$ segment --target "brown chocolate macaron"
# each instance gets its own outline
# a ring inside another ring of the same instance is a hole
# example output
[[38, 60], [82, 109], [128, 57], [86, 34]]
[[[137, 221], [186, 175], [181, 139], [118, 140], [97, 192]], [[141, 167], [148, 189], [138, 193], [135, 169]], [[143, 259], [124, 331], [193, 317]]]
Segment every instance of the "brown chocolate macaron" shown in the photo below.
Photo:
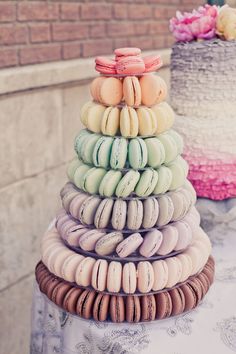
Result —
[[76, 308], [78, 300], [79, 297], [83, 290], [76, 287], [72, 287], [67, 293], [63, 301], [63, 305], [62, 306], [66, 311], [71, 313], [74, 314], [76, 313]]
[[141, 297], [141, 321], [151, 321], [155, 319], [156, 315], [156, 305], [155, 296], [153, 295], [145, 295]]
[[181, 286], [181, 289], [184, 295], [185, 299], [185, 306], [184, 311], [188, 311], [194, 308], [197, 304], [197, 297], [191, 286], [187, 282]]
[[207, 277], [210, 283], [211, 286], [214, 280], [214, 271], [210, 266], [206, 265], [203, 269], [202, 271]]
[[172, 310], [171, 315], [173, 316], [181, 314], [184, 311], [185, 307], [185, 297], [183, 292], [181, 288], [179, 287], [172, 289], [169, 292], [171, 298], [172, 304]]
[[110, 301], [110, 315], [112, 322], [116, 322], [117, 323], [123, 322], [125, 319], [125, 309], [124, 300], [122, 296], [118, 296], [112, 295]]
[[58, 278], [55, 277], [55, 278], [51, 280], [51, 281], [47, 283], [46, 291], [45, 293], [50, 300], [52, 297], [52, 293], [54, 289], [58, 284], [62, 283], [62, 281]]
[[87, 319], [91, 318], [92, 314], [93, 305], [96, 294], [95, 291], [87, 290], [83, 290], [78, 299], [76, 307], [76, 313], [80, 316], [86, 319]]
[[130, 323], [136, 323], [140, 321], [141, 316], [141, 312], [140, 297], [138, 296], [127, 296], [126, 299], [126, 321]]
[[203, 296], [205, 296], [208, 291], [210, 287], [210, 282], [206, 275], [205, 274], [201, 272], [197, 277], [200, 281], [202, 285], [204, 290], [203, 291]]
[[195, 278], [192, 278], [192, 279], [188, 281], [188, 284], [194, 293], [196, 298], [196, 303], [195, 305], [196, 307], [201, 300], [202, 298], [202, 288], [200, 283], [195, 281]]
[[163, 319], [170, 316], [172, 312], [172, 301], [170, 295], [168, 291], [164, 291], [164, 292], [157, 293], [155, 296], [156, 302], [156, 318], [159, 319]]
[[71, 288], [72, 286], [66, 283], [65, 283], [62, 282], [55, 286], [55, 287], [52, 292], [52, 295], [51, 300], [56, 304], [61, 307], [62, 307], [64, 299], [67, 293]]
[[107, 319], [108, 313], [109, 303], [110, 299], [110, 295], [106, 294], [98, 293], [95, 300], [93, 307], [93, 316], [94, 320], [99, 321], [104, 321]]
[[52, 275], [49, 273], [47, 273], [41, 281], [40, 279], [39, 287], [41, 292], [45, 294], [46, 293], [47, 285], [52, 279]]
[[37, 270], [36, 275], [36, 280], [38, 283], [40, 285], [42, 281], [46, 276], [50, 274], [48, 270], [45, 268], [46, 269], [41, 269]]

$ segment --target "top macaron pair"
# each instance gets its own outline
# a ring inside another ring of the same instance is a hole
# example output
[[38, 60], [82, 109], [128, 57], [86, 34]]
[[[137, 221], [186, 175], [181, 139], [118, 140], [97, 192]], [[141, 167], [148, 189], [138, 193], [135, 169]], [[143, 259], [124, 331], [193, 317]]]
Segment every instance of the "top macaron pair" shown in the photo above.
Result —
[[105, 57], [98, 56], [95, 60], [96, 65], [95, 69], [99, 72], [105, 75], [118, 75], [122, 76], [131, 75], [142, 75], [143, 73], [152, 72], [158, 70], [162, 66], [162, 62], [160, 56], [156, 55], [152, 55], [141, 57], [141, 50], [138, 48], [133, 48], [119, 48], [114, 51], [115, 59], [112, 59]]

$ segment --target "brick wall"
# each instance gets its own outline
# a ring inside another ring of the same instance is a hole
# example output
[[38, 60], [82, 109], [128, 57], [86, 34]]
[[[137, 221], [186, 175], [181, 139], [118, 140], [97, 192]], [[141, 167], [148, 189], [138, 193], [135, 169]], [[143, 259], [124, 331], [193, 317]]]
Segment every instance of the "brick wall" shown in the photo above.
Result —
[[146, 0], [94, 1], [22, 1], [0, 1], [0, 68], [8, 67], [85, 57], [110, 53], [115, 47], [132, 46], [140, 46], [143, 50], [164, 48], [170, 46], [173, 40], [168, 28], [168, 21], [175, 13], [177, 9], [184, 10], [192, 9], [203, 1], [189, 0]]

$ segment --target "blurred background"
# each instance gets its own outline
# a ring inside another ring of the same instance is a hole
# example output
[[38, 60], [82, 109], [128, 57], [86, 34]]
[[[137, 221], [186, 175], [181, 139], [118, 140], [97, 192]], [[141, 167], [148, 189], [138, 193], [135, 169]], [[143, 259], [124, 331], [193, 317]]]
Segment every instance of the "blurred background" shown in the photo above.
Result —
[[[26, 354], [29, 350], [30, 314], [32, 285], [34, 277], [34, 266], [39, 259], [40, 239], [59, 206], [59, 192], [66, 180], [66, 166], [73, 156], [73, 140], [81, 127], [79, 117], [81, 105], [89, 99], [88, 84], [95, 75], [93, 56], [112, 53], [115, 47], [138, 46], [144, 51], [158, 52], [163, 55], [164, 65], [159, 74], [169, 82], [169, 72], [170, 50], [173, 40], [168, 27], [169, 19], [175, 15], [176, 10], [188, 11], [206, 2], [193, 0], [165, 0], [79, 1], [18, 1], [0, 1], [0, 164], [1, 168], [0, 183], [0, 229], [1, 241], [0, 274], [0, 326], [1, 340], [0, 353], [5, 354]], [[222, 5], [224, 1], [208, 1], [212, 4], [217, 3]], [[232, 0], [227, 2], [232, 6], [236, 6], [236, 1]]]

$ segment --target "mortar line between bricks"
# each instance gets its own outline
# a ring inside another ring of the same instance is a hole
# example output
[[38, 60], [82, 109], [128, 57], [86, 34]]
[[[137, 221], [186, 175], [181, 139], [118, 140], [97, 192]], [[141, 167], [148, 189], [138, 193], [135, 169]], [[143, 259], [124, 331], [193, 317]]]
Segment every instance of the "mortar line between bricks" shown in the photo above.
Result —
[[15, 282], [11, 283], [3, 288], [0, 289], [0, 294], [7, 290], [16, 285], [22, 281], [28, 278], [35, 273], [33, 272], [35, 271], [30, 271], [32, 272], [28, 273], [25, 275], [17, 279]]
[[68, 161], [66, 161], [52, 167], [50, 167], [39, 172], [22, 178], [22, 179], [15, 180], [15, 181], [10, 183], [5, 186], [0, 188], [0, 193], [7, 189], [9, 187], [16, 185], [20, 183], [28, 180], [32, 178], [37, 177], [41, 175], [46, 172], [48, 172], [63, 166], [67, 164], [70, 160]]

